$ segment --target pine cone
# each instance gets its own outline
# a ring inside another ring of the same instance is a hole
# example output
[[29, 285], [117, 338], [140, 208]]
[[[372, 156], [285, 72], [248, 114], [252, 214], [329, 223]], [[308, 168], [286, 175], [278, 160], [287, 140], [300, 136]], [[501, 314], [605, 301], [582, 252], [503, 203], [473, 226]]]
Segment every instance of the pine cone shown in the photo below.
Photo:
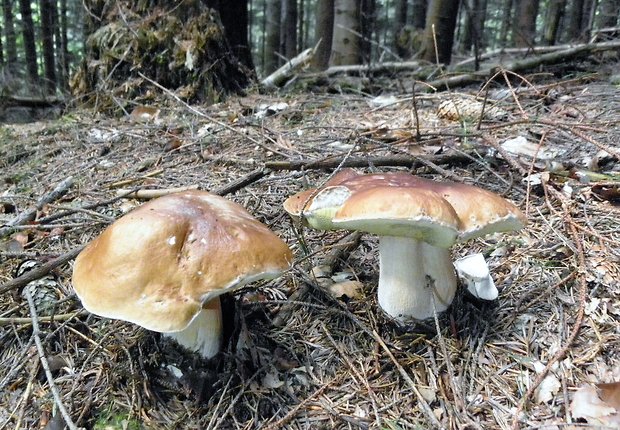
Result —
[[[29, 282], [22, 290], [21, 295], [26, 301], [26, 292], [29, 292], [33, 299], [36, 308], [39, 315], [50, 315], [55, 305], [59, 299], [58, 283], [53, 275], [49, 274], [42, 278]], [[36, 260], [24, 260], [18, 267], [16, 271], [16, 276], [18, 277], [36, 268], [41, 266], [41, 262]]]
[[484, 119], [491, 120], [499, 120], [507, 118], [507, 112], [495, 106], [488, 104], [484, 105], [480, 102], [472, 98], [464, 97], [462, 98], [452, 98], [441, 102], [438, 107], [437, 114], [440, 118], [456, 121], [473, 122], [478, 120], [483, 111], [484, 106]]

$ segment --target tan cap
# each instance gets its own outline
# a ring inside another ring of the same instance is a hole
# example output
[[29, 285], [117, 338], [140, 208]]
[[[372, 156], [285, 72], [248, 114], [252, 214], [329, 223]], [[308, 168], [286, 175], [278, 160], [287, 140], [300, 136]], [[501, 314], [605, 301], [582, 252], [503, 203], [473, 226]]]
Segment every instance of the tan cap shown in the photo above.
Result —
[[459, 218], [450, 204], [434, 192], [428, 190], [412, 187], [376, 186], [365, 190], [359, 191], [351, 195], [336, 212], [332, 219], [334, 227], [345, 229], [364, 231], [382, 236], [388, 236], [407, 237], [425, 242], [435, 246], [450, 247], [455, 243], [459, 228]]
[[101, 316], [129, 321], [158, 332], [175, 332], [185, 329], [208, 301], [254, 280], [275, 277], [288, 268], [293, 256], [288, 246], [264, 225], [255, 219], [240, 205], [204, 191], [187, 191], [155, 199], [119, 219], [88, 245], [76, 259], [73, 272], [73, 285], [78, 296], [87, 310]]
[[[374, 194], [377, 204], [383, 204], [384, 208], [392, 204], [404, 209], [404, 203], [396, 201], [396, 194], [391, 198], [380, 197], [384, 192], [395, 193], [387, 188], [395, 188], [406, 190], [405, 195], [426, 190], [436, 194], [436, 199], [441, 198], [448, 202], [459, 219], [459, 230], [458, 241], [464, 241], [491, 233], [518, 230], [526, 224], [526, 219], [520, 209], [511, 202], [492, 192], [471, 185], [449, 182], [438, 182], [414, 176], [404, 172], [369, 174], [360, 174], [351, 169], [344, 169], [319, 189], [306, 190], [288, 198], [283, 206], [291, 215], [299, 217], [303, 209], [304, 216], [312, 227], [322, 229], [356, 229], [352, 226], [347, 227], [340, 223], [336, 214], [345, 206], [350, 206], [349, 200], [355, 201], [354, 197], [361, 192], [380, 188], [384, 191]], [[409, 198], [409, 203], [415, 206], [422, 203], [415, 198]], [[369, 201], [366, 206], [373, 205]], [[438, 219], [439, 224], [444, 222]]]

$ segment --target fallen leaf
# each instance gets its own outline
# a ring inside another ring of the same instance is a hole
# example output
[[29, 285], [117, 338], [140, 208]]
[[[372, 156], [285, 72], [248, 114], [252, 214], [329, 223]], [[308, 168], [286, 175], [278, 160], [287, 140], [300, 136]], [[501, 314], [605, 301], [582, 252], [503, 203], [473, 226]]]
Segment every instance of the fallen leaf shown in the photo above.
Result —
[[[561, 387], [561, 383], [551, 370], [536, 389], [534, 395], [536, 402], [540, 404], [542, 403], [546, 403], [552, 400]], [[545, 367], [543, 363], [539, 361], [534, 361], [533, 366], [537, 374], [542, 373]], [[557, 369], [557, 362], [555, 367], [554, 365], [552, 369]]]
[[155, 107], [149, 106], [136, 106], [132, 111], [129, 117], [132, 122], [148, 122], [157, 119], [160, 113], [160, 109]]
[[600, 398], [605, 402], [614, 408], [615, 408], [618, 413], [620, 413], [620, 382], [614, 382], [612, 383], [600, 383], [596, 385], [600, 391]]
[[580, 387], [573, 397], [571, 405], [571, 413], [574, 418], [582, 418], [592, 425], [597, 425], [620, 429], [620, 382], [606, 384], [586, 384]]
[[12, 239], [20, 245], [21, 245], [22, 249], [26, 247], [29, 241], [29, 236], [27, 232], [18, 232], [12, 236]]
[[266, 373], [262, 380], [263, 387], [271, 389], [278, 388], [284, 385], [284, 381], [280, 380], [279, 373], [276, 369], [272, 369], [271, 371]]
[[356, 300], [361, 298], [362, 294], [363, 284], [358, 281], [344, 281], [329, 285], [327, 288], [331, 295], [337, 298], [342, 298], [346, 296], [350, 299]]

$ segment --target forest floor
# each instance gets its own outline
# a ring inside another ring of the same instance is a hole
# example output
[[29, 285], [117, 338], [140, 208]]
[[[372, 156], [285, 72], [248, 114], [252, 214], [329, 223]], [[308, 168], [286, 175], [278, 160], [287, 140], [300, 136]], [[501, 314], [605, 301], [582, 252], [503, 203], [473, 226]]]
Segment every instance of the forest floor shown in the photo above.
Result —
[[[299, 429], [426, 429], [438, 424], [446, 429], [579, 428], [569, 406], [576, 390], [584, 384], [620, 381], [620, 90], [604, 73], [578, 73], [558, 79], [545, 73], [490, 86], [486, 118], [478, 124], [477, 90], [416, 95], [412, 104], [411, 82], [393, 80], [379, 83], [393, 98], [368, 96], [358, 84], [276, 95], [252, 93], [211, 106], [186, 106], [168, 98], [157, 119], [112, 118], [77, 109], [54, 121], [0, 127], [0, 214], [3, 225], [35, 207], [38, 200], [71, 175], [74, 182], [65, 195], [37, 209], [35, 222], [15, 227], [0, 242], [0, 429], [62, 428], [59, 405], [63, 405], [78, 428]], [[35, 291], [39, 330], [33, 330], [33, 316], [20, 284], [6, 290], [23, 260], [51, 261], [90, 241], [114, 220], [143, 201], [119, 196], [119, 190], [172, 188], [184, 186], [216, 191], [241, 204], [285, 239], [297, 255], [294, 267], [278, 280], [250, 285], [234, 294], [227, 307], [234, 313], [224, 351], [208, 363], [184, 353], [161, 336], [126, 322], [105, 319], [84, 312], [71, 287], [71, 261], [52, 270], [47, 290]], [[309, 274], [342, 241], [347, 232], [318, 232], [294, 225], [282, 208], [285, 198], [309, 185], [321, 184], [337, 169], [347, 166], [363, 171], [409, 171], [428, 178], [464, 182], [494, 191], [517, 203], [528, 217], [528, 225], [519, 232], [492, 235], [453, 247], [454, 258], [482, 251], [501, 294], [495, 302], [478, 301], [461, 286], [453, 305], [436, 319], [399, 326], [387, 318], [377, 305], [378, 254], [376, 236], [366, 235], [338, 256], [334, 275], [359, 281], [363, 287], [337, 298]], [[36, 340], [40, 338], [59, 396], [56, 400], [40, 363]], [[467, 120], [451, 120], [440, 103], [457, 99], [460, 113], [473, 112]], [[504, 142], [521, 136], [528, 141], [509, 148]]]

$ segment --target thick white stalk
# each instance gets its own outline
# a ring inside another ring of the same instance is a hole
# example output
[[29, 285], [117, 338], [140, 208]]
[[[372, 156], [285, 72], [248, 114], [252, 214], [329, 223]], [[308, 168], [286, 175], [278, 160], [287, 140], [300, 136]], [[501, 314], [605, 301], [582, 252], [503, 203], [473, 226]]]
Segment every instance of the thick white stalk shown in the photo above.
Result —
[[399, 321], [403, 321], [408, 318], [425, 319], [433, 316], [433, 305], [431, 299], [434, 290], [435, 294], [434, 300], [437, 313], [445, 310], [452, 302], [456, 289], [456, 277], [451, 261], [449, 249], [436, 247], [414, 239], [401, 237], [381, 236], [379, 245], [380, 257], [380, 274], [378, 290], [378, 298], [380, 306], [389, 315]]
[[197, 352], [205, 358], [210, 358], [215, 356], [220, 350], [222, 339], [222, 319], [220, 299], [217, 297], [205, 304], [203, 308], [194, 318], [188, 326], [182, 331], [163, 334], [173, 339], [182, 346], [192, 351]]

